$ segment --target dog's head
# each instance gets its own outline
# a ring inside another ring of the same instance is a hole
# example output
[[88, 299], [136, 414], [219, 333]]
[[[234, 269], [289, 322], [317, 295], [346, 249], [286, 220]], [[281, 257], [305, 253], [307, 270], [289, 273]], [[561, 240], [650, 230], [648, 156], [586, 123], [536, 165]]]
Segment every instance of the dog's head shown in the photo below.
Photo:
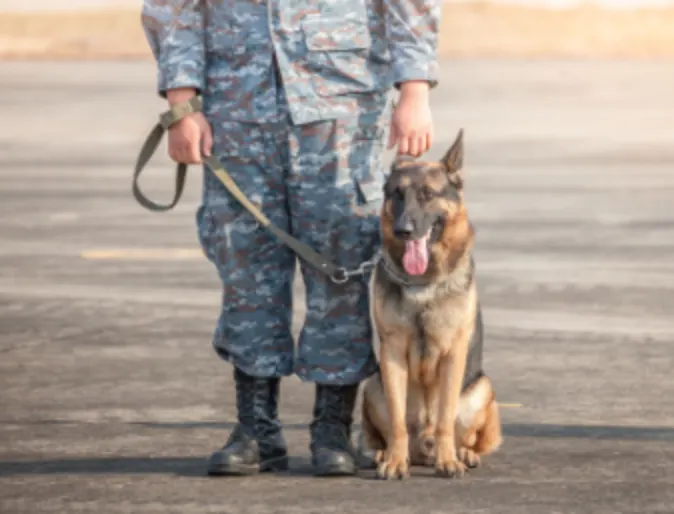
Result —
[[391, 172], [384, 187], [385, 198], [381, 216], [383, 243], [390, 256], [410, 275], [417, 276], [451, 272], [458, 260], [470, 249], [473, 239], [473, 233], [463, 201], [463, 130], [461, 130], [443, 158], [438, 162], [418, 160], [399, 155], [392, 165]]

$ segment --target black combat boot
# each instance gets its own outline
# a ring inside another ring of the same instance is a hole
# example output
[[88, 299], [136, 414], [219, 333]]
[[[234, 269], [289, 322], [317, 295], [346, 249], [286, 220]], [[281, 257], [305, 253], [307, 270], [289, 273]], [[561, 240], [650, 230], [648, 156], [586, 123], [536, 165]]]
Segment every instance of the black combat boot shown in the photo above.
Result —
[[353, 419], [353, 413], [357, 396], [358, 384], [343, 386], [331, 386], [317, 384], [313, 418], [310, 426], [311, 436], [310, 448], [312, 455], [312, 464], [314, 468], [314, 474], [318, 476], [329, 476], [352, 475], [356, 473], [356, 465], [351, 444], [351, 427]]
[[287, 447], [277, 418], [278, 412], [279, 378], [263, 379], [252, 377], [235, 368], [236, 399], [238, 423], [230, 435], [224, 447], [211, 455], [208, 466], [208, 474], [213, 475], [248, 475], [266, 471], [280, 471], [288, 469]]

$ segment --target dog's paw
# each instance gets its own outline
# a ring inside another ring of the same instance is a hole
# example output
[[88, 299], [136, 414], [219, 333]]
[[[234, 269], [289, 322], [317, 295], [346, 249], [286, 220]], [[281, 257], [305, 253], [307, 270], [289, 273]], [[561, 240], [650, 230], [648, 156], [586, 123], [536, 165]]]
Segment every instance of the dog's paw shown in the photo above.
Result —
[[382, 452], [381, 459], [377, 469], [377, 477], [380, 479], [387, 480], [397, 478], [402, 480], [409, 477], [409, 459], [406, 452]]
[[473, 450], [463, 447], [458, 451], [458, 456], [459, 460], [463, 463], [469, 468], [473, 469], [479, 467], [480, 463], [481, 463], [480, 458]]
[[437, 476], [452, 478], [461, 478], [465, 473], [467, 468], [463, 462], [457, 458], [457, 453], [454, 444], [454, 434], [436, 437], [436, 452], [435, 471]]
[[437, 476], [449, 478], [462, 478], [466, 471], [466, 465], [459, 460], [455, 459], [448, 460], [444, 460], [436, 459], [436, 467], [435, 471]]

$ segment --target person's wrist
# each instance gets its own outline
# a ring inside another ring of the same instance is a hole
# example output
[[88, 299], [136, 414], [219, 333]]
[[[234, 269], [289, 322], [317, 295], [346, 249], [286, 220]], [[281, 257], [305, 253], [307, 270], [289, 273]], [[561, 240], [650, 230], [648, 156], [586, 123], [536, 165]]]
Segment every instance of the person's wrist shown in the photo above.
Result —
[[168, 90], [166, 95], [169, 105], [172, 106], [185, 103], [195, 96], [197, 92], [195, 88], [175, 88], [177, 89]]
[[402, 82], [399, 87], [401, 99], [410, 98], [427, 98], [429, 94], [430, 88], [428, 81], [418, 80]]

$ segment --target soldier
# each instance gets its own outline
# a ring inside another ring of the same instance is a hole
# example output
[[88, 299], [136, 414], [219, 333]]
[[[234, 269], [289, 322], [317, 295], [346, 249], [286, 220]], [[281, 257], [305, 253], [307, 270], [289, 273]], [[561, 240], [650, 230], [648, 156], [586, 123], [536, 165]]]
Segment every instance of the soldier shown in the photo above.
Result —
[[[378, 217], [386, 171], [383, 162], [386, 142], [399, 153], [419, 156], [433, 144], [428, 91], [436, 85], [436, 46], [441, 5], [437, 0], [170, 0], [144, 0], [142, 23], [158, 67], [158, 93], [172, 105], [184, 103], [195, 94], [203, 96], [204, 109], [181, 120], [169, 129], [169, 154], [175, 162], [201, 164], [201, 155], [215, 154], [245, 194], [277, 225], [342, 267], [353, 269], [374, 256], [380, 245]], [[233, 364], [238, 422], [224, 446], [212, 454], [208, 469], [210, 474], [243, 474], [288, 469], [287, 450], [277, 411], [280, 378], [293, 374], [316, 385], [310, 447], [316, 476], [354, 474], [355, 466], [350, 444], [351, 424], [359, 384], [376, 370], [369, 313], [368, 272], [340, 284], [301, 262], [301, 271], [306, 287], [307, 316], [299, 338], [297, 356], [291, 334], [292, 286], [296, 263], [296, 255], [263, 230], [205, 166], [202, 201], [196, 215], [200, 243], [223, 283], [222, 310], [212, 342], [219, 357]], [[391, 94], [396, 89], [401, 93], [391, 114]]]

